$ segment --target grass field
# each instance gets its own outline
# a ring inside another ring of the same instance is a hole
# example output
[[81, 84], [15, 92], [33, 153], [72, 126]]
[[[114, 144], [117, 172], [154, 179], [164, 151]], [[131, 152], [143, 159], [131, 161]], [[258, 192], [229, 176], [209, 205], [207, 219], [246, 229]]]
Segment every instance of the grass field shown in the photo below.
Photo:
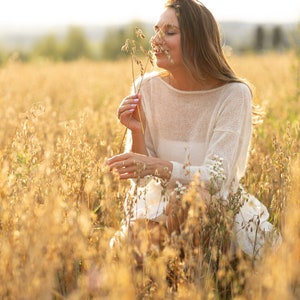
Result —
[[[128, 182], [121, 182], [108, 171], [104, 164], [105, 159], [119, 151], [124, 129], [117, 121], [116, 112], [118, 105], [123, 97], [128, 94], [132, 80], [129, 61], [111, 62], [80, 61], [69, 63], [38, 62], [26, 64], [13, 60], [0, 68], [0, 129], [0, 256], [0, 299], [239, 299], [300, 299], [300, 202], [299, 125], [300, 103], [299, 59], [291, 54], [270, 54], [259, 55], [230, 56], [229, 60], [238, 74], [248, 79], [255, 87], [255, 102], [265, 111], [263, 122], [255, 127], [247, 173], [243, 181], [244, 187], [258, 198], [269, 208], [271, 220], [282, 233], [283, 242], [276, 252], [267, 251], [262, 259], [255, 262], [241, 256], [235, 270], [227, 262], [226, 255], [217, 255], [219, 259], [215, 269], [205, 262], [205, 254], [197, 254], [197, 262], [184, 237], [171, 243], [161, 252], [154, 252], [146, 259], [142, 270], [135, 267], [129, 240], [120, 250], [110, 251], [109, 240], [120, 225], [122, 203]], [[183, 261], [179, 259], [181, 247], [188, 253]], [[166, 279], [171, 273], [175, 278], [170, 285]], [[220, 293], [230, 285], [230, 295]], [[219, 221], [211, 219], [212, 226]]]

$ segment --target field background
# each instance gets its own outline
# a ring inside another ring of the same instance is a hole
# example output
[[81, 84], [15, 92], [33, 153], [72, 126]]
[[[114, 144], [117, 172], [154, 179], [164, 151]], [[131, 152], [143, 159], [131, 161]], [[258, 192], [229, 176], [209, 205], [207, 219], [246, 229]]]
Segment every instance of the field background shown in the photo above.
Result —
[[[130, 61], [106, 62], [93, 62], [84, 60], [68, 63], [55, 63], [40, 61], [24, 64], [13, 57], [0, 68], [0, 164], [0, 255], [0, 299], [216, 299], [217, 292], [213, 282], [194, 283], [182, 277], [179, 281], [178, 290], [175, 294], [161, 278], [165, 277], [165, 267], [167, 259], [177, 257], [176, 249], [169, 249], [139, 272], [135, 272], [130, 251], [119, 251], [117, 261], [109, 246], [109, 240], [120, 225], [121, 207], [127, 185], [109, 173], [104, 164], [106, 158], [119, 152], [124, 129], [117, 120], [116, 111], [121, 100], [128, 94], [132, 80]], [[261, 106], [264, 112], [263, 122], [255, 126], [247, 174], [243, 180], [244, 187], [269, 207], [272, 222], [279, 228], [283, 236], [283, 243], [275, 253], [271, 252], [254, 265], [241, 265], [239, 272], [243, 272], [243, 282], [239, 281], [233, 293], [236, 299], [300, 299], [300, 267], [299, 153], [299, 122], [300, 104], [299, 57], [292, 53], [269, 53], [258, 55], [230, 55], [228, 59], [239, 76], [247, 78], [255, 87], [255, 103]], [[228, 269], [224, 274], [219, 273], [219, 279], [229, 274]]]

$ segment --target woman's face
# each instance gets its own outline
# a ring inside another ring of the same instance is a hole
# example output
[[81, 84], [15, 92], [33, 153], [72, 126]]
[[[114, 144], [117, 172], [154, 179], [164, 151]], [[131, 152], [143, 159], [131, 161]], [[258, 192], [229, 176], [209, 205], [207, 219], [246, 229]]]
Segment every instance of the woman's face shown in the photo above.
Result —
[[179, 24], [176, 15], [175, 9], [171, 8], [167, 8], [162, 14], [154, 27], [155, 33], [151, 40], [151, 44], [156, 58], [156, 63], [158, 67], [165, 69], [171, 72], [175, 69], [183, 65], [182, 55], [181, 48], [181, 42]]

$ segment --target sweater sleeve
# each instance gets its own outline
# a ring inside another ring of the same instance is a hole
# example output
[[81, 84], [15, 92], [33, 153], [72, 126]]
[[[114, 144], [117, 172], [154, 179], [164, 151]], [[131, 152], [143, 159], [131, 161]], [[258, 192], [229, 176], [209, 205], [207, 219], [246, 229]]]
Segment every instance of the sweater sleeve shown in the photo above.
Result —
[[188, 184], [194, 177], [196, 173], [200, 173], [200, 180], [204, 183], [207, 188], [213, 188], [215, 192], [219, 192], [223, 198], [226, 198], [231, 191], [238, 189], [239, 181], [245, 172], [250, 144], [252, 129], [252, 106], [251, 102], [252, 98], [249, 88], [244, 84], [245, 88], [240, 89], [240, 91], [232, 93], [226, 97], [219, 108], [214, 121], [213, 132], [208, 144], [208, 148], [203, 165], [198, 166], [192, 165], [186, 165], [172, 160], [173, 168], [170, 181], [178, 181], [184, 184]]

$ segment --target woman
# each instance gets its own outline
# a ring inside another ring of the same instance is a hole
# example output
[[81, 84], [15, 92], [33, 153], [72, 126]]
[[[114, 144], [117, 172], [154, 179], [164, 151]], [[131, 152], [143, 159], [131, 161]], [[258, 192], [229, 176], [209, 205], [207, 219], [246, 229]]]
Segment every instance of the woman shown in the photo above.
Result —
[[[178, 231], [180, 224], [174, 216], [178, 202], [175, 195], [183, 192], [186, 186], [198, 175], [204, 187], [202, 191], [204, 197], [210, 193], [226, 202], [229, 196], [237, 192], [240, 181], [245, 172], [252, 131], [252, 94], [248, 85], [235, 75], [225, 58], [222, 48], [218, 26], [213, 16], [205, 6], [196, 0], [170, 0], [165, 3], [165, 8], [154, 28], [155, 32], [151, 42], [157, 66], [165, 71], [147, 74], [136, 81], [136, 86], [140, 86], [140, 92], [124, 98], [118, 110], [118, 117], [121, 123], [129, 129], [128, 147], [126, 152], [109, 158], [108, 165], [119, 173], [120, 179], [132, 179], [132, 184], [125, 205], [127, 219], [124, 225], [147, 222], [155, 227], [159, 222], [165, 224], [169, 232]], [[259, 208], [249, 213], [248, 207], [243, 207], [249, 220], [256, 214], [262, 213], [260, 224], [262, 230], [270, 230], [271, 226], [267, 221], [268, 213], [264, 206], [254, 197], [250, 200]], [[244, 220], [242, 210], [238, 217], [241, 245], [244, 251], [250, 255], [257, 251], [245, 235], [246, 231], [242, 229]]]

